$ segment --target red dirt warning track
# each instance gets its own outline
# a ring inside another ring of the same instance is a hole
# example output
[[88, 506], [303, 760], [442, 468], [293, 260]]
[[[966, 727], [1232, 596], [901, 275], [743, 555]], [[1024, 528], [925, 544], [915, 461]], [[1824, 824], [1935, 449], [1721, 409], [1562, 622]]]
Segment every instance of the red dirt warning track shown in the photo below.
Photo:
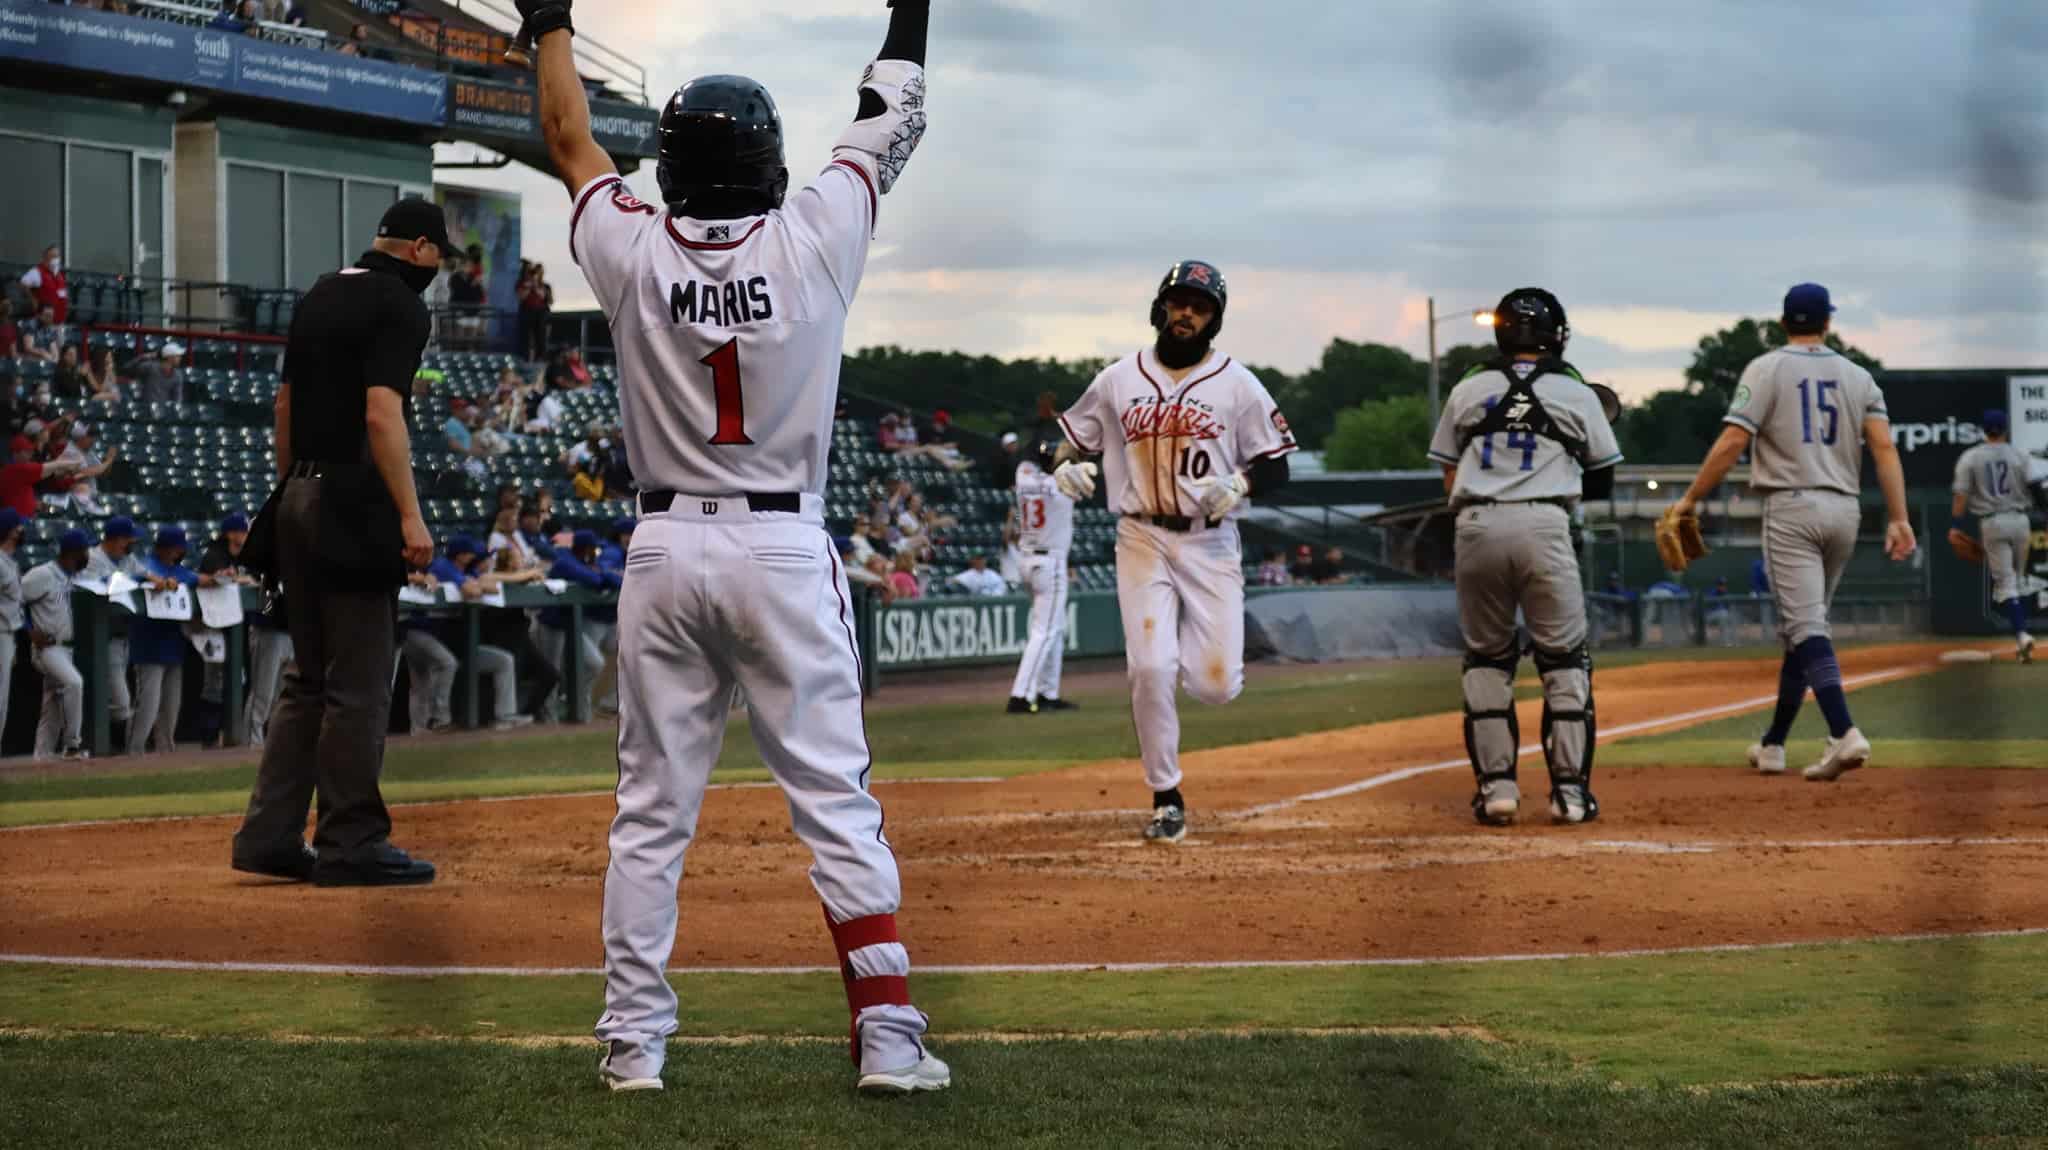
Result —
[[[1179, 848], [1144, 847], [1137, 838], [1145, 795], [1135, 762], [1104, 763], [996, 783], [879, 784], [904, 878], [903, 934], [919, 964], [1005, 964], [1445, 957], [1733, 944], [2048, 925], [2048, 772], [1865, 770], [1834, 786], [1757, 777], [1744, 766], [1599, 770], [1603, 819], [1582, 828], [1552, 828], [1542, 816], [1542, 762], [1524, 758], [1525, 825], [1492, 831], [1470, 821], [1468, 772], [1442, 769], [1321, 801], [1287, 801], [1397, 770], [1462, 757], [1457, 718], [1438, 715], [1185, 756], [1192, 833]], [[442, 867], [435, 886], [399, 891], [326, 890], [254, 880], [227, 869], [230, 817], [0, 833], [0, 953], [174, 960], [423, 966], [595, 967], [609, 797], [398, 807], [398, 840]], [[831, 951], [778, 790], [734, 787], [710, 795], [687, 863], [677, 966], [829, 966]], [[1598, 701], [1604, 730], [1770, 694], [1774, 661], [1663, 664], [1601, 672]], [[1932, 670], [1935, 647], [1903, 646], [1857, 651], [1846, 673]], [[1537, 731], [1535, 706], [1524, 705], [1522, 731]]]

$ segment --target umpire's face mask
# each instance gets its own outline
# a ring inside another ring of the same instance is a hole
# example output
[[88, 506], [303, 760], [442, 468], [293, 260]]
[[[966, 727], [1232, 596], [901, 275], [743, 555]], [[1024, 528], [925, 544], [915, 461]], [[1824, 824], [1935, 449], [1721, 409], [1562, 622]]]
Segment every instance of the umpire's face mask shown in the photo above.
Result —
[[406, 261], [401, 261], [400, 275], [409, 288], [417, 294], [422, 294], [433, 283], [439, 272], [438, 264], [421, 265]]

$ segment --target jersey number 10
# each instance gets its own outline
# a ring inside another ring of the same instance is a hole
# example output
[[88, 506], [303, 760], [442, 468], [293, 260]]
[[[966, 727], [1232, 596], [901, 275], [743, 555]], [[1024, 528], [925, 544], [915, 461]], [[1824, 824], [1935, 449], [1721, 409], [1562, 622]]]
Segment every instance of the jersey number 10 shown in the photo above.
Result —
[[736, 336], [698, 361], [712, 369], [716, 422], [715, 434], [707, 441], [711, 445], [752, 445], [753, 441], [745, 434], [742, 378]]

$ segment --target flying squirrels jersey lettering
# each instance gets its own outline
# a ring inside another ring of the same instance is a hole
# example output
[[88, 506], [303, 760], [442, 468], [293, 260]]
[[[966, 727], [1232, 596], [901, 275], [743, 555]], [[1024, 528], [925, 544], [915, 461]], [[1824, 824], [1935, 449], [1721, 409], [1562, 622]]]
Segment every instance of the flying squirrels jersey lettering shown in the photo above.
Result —
[[1119, 418], [1126, 443], [1162, 438], [1208, 440], [1220, 439], [1227, 430], [1207, 404], [1187, 397], [1175, 402], [1156, 397], [1141, 397], [1133, 399]]
[[722, 327], [771, 319], [776, 313], [767, 278], [758, 275], [741, 282], [689, 281], [672, 283], [669, 301], [672, 322], [676, 324], [696, 324]]

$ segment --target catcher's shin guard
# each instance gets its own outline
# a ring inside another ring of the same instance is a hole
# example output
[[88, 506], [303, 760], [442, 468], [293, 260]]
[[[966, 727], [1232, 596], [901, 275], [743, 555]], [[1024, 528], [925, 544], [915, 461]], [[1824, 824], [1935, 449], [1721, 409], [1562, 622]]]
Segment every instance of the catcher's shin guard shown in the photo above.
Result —
[[1584, 792], [1589, 819], [1598, 811], [1590, 789], [1596, 742], [1596, 721], [1591, 682], [1592, 663], [1589, 649], [1583, 644], [1570, 651], [1555, 655], [1537, 648], [1533, 657], [1543, 682], [1544, 702], [1541, 723], [1541, 739], [1553, 792], [1561, 785], [1576, 785]]
[[1513, 699], [1513, 683], [1519, 659], [1514, 647], [1494, 656], [1467, 651], [1463, 663], [1464, 739], [1477, 782], [1482, 785], [1496, 779], [1515, 780], [1519, 741], [1519, 727]]

